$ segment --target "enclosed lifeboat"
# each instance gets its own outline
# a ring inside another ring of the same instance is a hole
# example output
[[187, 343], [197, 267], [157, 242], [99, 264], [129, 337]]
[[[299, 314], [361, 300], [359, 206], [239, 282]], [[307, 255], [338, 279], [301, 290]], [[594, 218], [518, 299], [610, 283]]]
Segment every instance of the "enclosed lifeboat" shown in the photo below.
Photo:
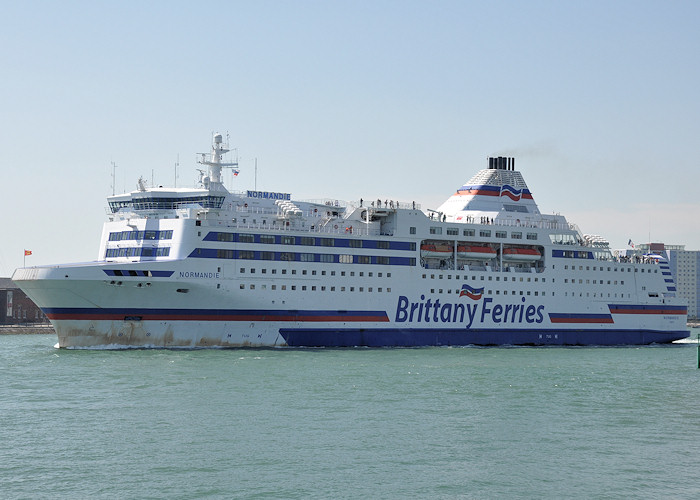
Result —
[[458, 258], [469, 259], [484, 260], [488, 260], [492, 259], [496, 257], [496, 252], [493, 248], [485, 246], [475, 246], [459, 245], [457, 251]]
[[421, 252], [421, 256], [425, 258], [431, 258], [448, 259], [453, 256], [453, 247], [449, 245], [431, 244], [422, 244], [420, 248]]
[[512, 261], [531, 262], [539, 260], [541, 258], [541, 254], [538, 250], [529, 248], [505, 248], [502, 252], [502, 259], [506, 261]]

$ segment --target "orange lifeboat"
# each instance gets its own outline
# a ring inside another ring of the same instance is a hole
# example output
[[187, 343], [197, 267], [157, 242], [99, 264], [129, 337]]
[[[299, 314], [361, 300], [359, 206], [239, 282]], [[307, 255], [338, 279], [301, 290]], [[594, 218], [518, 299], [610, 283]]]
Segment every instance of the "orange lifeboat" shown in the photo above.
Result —
[[503, 260], [512, 261], [516, 261], [531, 262], [539, 260], [541, 258], [541, 254], [538, 250], [525, 248], [507, 248], [503, 249], [502, 256]]
[[492, 259], [496, 257], [496, 252], [493, 248], [485, 246], [465, 246], [459, 245], [457, 251], [458, 257], [466, 259], [487, 260]]
[[432, 258], [449, 259], [453, 254], [453, 247], [448, 245], [422, 244], [420, 248], [421, 250], [421, 256], [425, 258]]

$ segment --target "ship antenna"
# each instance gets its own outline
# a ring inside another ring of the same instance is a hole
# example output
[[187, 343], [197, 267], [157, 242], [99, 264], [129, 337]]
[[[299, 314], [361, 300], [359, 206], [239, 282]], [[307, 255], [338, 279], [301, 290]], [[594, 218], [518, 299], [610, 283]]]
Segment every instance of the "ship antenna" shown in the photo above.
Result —
[[113, 193], [112, 192], [113, 197], [115, 195], [116, 185], [116, 170], [117, 166], [115, 162], [113, 161], [111, 162], [112, 168], [112, 187]]

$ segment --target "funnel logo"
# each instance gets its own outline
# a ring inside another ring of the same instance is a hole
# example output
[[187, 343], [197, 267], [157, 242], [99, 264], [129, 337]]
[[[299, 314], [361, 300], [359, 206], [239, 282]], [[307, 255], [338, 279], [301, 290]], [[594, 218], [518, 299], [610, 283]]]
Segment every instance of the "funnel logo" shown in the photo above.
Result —
[[473, 288], [467, 284], [463, 284], [459, 295], [460, 297], [465, 296], [469, 297], [473, 300], [479, 300], [483, 297], [484, 288]]
[[512, 201], [518, 201], [522, 198], [523, 190], [521, 189], [516, 189], [508, 185], [502, 185], [500, 196], [505, 196], [509, 197]]

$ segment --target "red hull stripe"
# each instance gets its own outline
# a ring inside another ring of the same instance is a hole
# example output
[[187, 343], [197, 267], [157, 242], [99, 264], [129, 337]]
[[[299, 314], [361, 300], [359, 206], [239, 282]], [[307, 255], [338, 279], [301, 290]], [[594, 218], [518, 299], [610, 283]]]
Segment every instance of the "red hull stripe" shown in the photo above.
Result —
[[131, 321], [254, 321], [277, 322], [390, 322], [385, 311], [307, 311], [287, 310], [283, 311], [269, 310], [173, 310], [123, 309], [63, 308], [49, 309], [44, 310], [47, 317], [52, 320], [88, 320]]
[[615, 322], [610, 314], [593, 314], [571, 313], [549, 313], [550, 321], [552, 323], [583, 324], [611, 324]]
[[615, 304], [609, 304], [609, 309], [612, 314], [629, 314], [646, 315], [650, 314], [661, 315], [687, 315], [687, 306], [675, 306], [661, 305], [657, 306], [649, 305], [637, 305]]

